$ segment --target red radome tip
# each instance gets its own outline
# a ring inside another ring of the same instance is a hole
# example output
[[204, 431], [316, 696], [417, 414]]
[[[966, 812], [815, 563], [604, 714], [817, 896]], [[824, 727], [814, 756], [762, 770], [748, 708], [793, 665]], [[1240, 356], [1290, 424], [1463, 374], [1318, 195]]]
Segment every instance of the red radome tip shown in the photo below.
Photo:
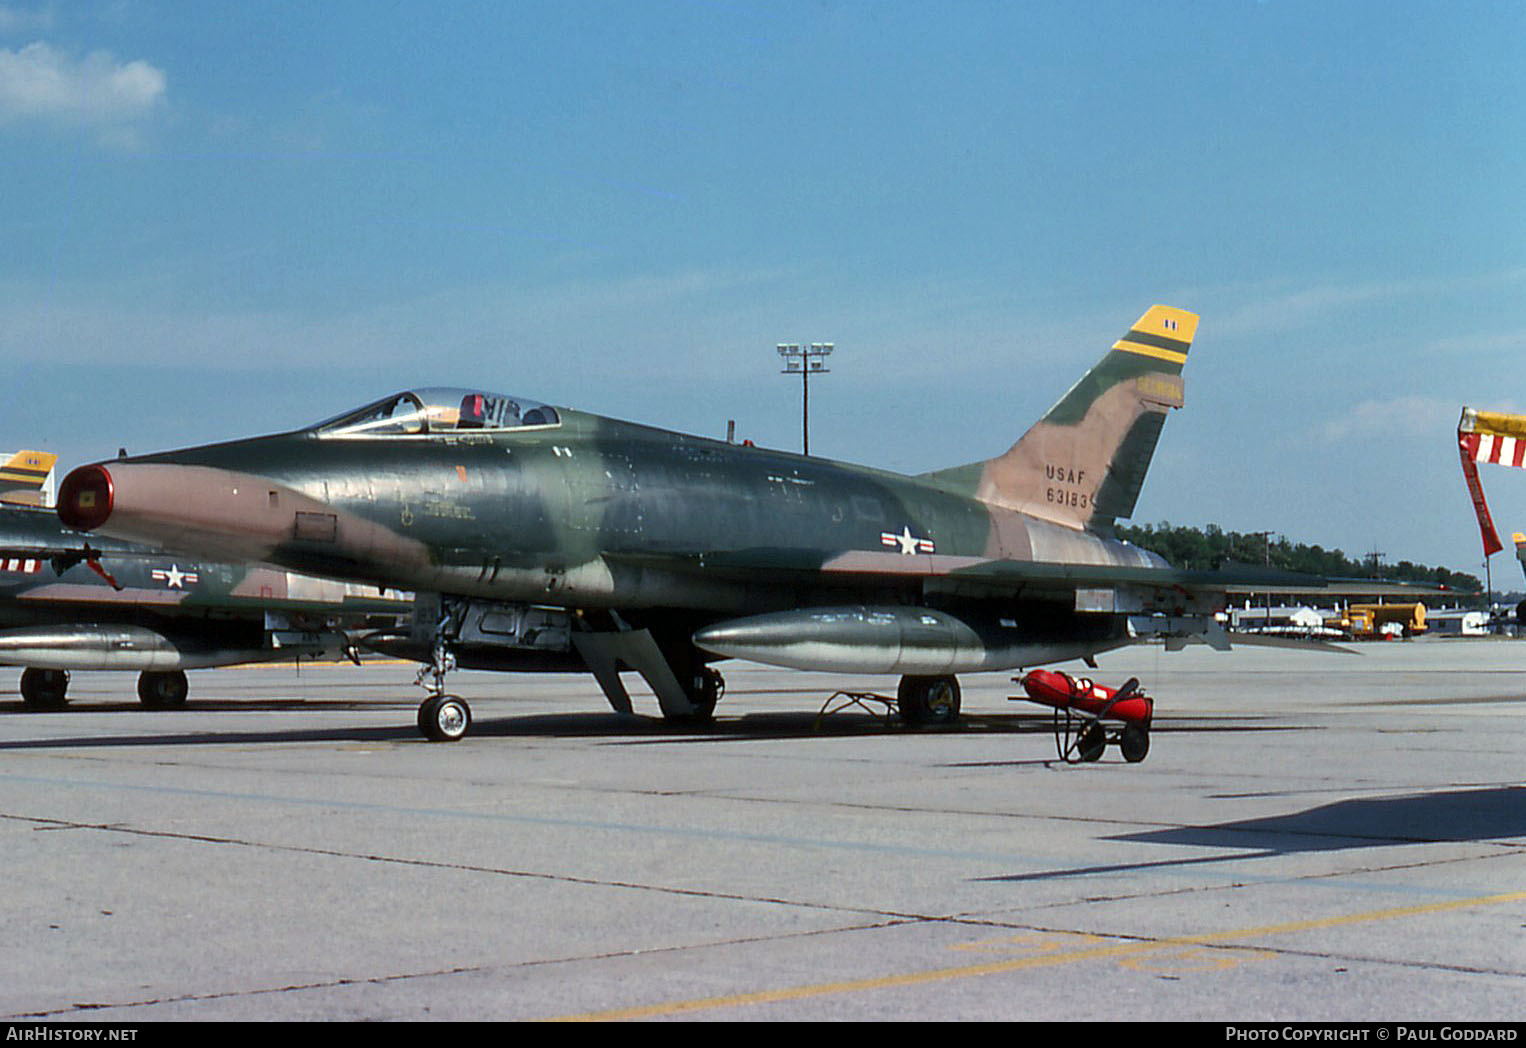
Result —
[[68, 527], [82, 531], [91, 531], [105, 523], [112, 511], [114, 494], [113, 483], [109, 472], [102, 465], [89, 465], [74, 469], [62, 480], [57, 499], [57, 510], [60, 520]]

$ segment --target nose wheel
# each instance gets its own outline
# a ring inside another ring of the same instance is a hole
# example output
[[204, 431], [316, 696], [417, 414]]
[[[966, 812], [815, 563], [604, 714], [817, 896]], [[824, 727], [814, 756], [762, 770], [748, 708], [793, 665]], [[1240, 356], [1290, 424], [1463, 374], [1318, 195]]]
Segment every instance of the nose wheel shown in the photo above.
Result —
[[444, 742], [458, 741], [468, 733], [471, 723], [471, 714], [468, 704], [458, 696], [441, 694], [431, 696], [422, 703], [418, 712], [418, 728], [429, 741]]

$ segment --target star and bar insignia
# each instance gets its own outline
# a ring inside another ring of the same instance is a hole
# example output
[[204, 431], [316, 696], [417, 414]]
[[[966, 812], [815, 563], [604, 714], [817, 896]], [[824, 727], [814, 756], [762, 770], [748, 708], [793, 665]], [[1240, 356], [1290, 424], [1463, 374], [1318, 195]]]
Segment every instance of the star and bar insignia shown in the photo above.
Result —
[[177, 564], [172, 564], [169, 569], [155, 569], [150, 573], [155, 580], [165, 582], [168, 588], [184, 588], [186, 584], [195, 585], [199, 580], [199, 574], [195, 572], [185, 572], [180, 570]]
[[914, 555], [918, 553], [933, 553], [935, 548], [932, 538], [916, 537], [908, 525], [900, 533], [888, 532], [881, 532], [881, 541], [884, 546], [897, 550], [904, 555]]

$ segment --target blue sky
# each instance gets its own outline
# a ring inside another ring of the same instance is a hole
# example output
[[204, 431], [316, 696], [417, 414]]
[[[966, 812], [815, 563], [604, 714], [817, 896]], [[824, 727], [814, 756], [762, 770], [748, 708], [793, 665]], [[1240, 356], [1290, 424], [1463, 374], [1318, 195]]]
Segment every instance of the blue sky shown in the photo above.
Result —
[[[813, 452], [911, 472], [999, 453], [1155, 301], [1203, 315], [1187, 372], [1187, 407], [1169, 421], [1135, 520], [1274, 530], [1297, 540], [1479, 572], [1482, 558], [1452, 439], [1461, 406], [1526, 411], [1526, 62], [1526, 7], [1512, 3], [831, 3], [621, 2], [540, 4], [0, 2], [0, 358], [5, 366], [3, 445], [53, 449], [68, 463], [292, 427], [403, 386], [474, 385], [718, 437], [729, 419], [758, 444], [799, 447], [799, 386], [778, 374], [776, 341], [835, 341], [831, 375], [812, 386]], [[1526, 474], [1487, 467], [1483, 479], [1502, 531], [1526, 528]], [[1495, 576], [1519, 586], [1515, 563], [1496, 557]]]

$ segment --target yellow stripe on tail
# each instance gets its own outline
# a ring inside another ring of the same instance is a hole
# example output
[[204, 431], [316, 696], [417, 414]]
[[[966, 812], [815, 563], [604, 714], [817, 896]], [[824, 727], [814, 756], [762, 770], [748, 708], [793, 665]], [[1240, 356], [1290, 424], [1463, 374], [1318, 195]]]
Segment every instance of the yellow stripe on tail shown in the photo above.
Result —
[[46, 505], [53, 490], [54, 468], [58, 458], [57, 454], [24, 449], [11, 455], [0, 467], [0, 503], [36, 506]]

